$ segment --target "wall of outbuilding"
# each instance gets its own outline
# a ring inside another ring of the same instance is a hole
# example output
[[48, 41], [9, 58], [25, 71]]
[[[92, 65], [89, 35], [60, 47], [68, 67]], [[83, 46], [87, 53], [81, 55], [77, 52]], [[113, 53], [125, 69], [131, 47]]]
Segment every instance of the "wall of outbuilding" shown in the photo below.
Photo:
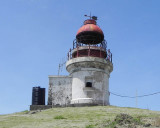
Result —
[[59, 106], [65, 106], [69, 105], [72, 97], [72, 77], [70, 76], [49, 76], [49, 83], [48, 98], [48, 105]]

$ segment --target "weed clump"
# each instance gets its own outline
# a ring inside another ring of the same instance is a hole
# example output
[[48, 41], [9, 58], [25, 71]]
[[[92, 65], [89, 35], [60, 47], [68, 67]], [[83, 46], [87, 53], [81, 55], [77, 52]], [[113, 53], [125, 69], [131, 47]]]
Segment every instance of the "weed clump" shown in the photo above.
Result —
[[110, 128], [118, 128], [118, 126], [130, 128], [137, 128], [137, 126], [140, 126], [149, 127], [152, 125], [150, 124], [145, 124], [141, 121], [141, 117], [140, 116], [138, 117], [133, 118], [132, 116], [125, 114], [119, 114], [115, 117], [114, 121], [113, 121], [107, 126]]
[[94, 128], [94, 125], [88, 125], [84, 128]]
[[67, 119], [61, 115], [57, 116], [55, 116], [54, 119]]
[[117, 115], [114, 121], [118, 124], [120, 125], [131, 124], [138, 125], [142, 125], [143, 123], [141, 121], [140, 117], [134, 118], [132, 116], [125, 114], [121, 114]]

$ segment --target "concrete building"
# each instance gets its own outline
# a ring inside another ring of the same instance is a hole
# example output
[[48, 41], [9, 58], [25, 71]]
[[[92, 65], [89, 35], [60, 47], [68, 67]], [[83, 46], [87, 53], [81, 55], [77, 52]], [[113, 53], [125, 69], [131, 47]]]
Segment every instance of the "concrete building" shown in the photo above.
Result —
[[66, 69], [69, 73], [69, 76], [49, 76], [49, 80], [48, 101], [48, 105], [57, 106], [61, 106], [94, 105], [109, 105], [109, 81], [110, 73], [112, 72], [113, 68], [112, 59], [112, 55], [109, 49], [107, 49], [107, 45], [105, 39], [104, 41], [104, 36], [103, 32], [100, 27], [96, 24], [97, 17], [93, 16], [88, 16], [91, 18], [84, 21], [84, 25], [79, 29], [77, 33], [76, 38], [73, 42], [73, 49], [70, 49], [68, 55], [68, 60], [66, 63]]

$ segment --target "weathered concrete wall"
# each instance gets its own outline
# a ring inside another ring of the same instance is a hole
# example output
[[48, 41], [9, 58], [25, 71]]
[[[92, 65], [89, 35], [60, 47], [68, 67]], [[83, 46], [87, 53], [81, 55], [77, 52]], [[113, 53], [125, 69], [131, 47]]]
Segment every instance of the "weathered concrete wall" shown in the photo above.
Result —
[[[105, 59], [94, 57], [78, 57], [80, 58], [75, 58], [68, 61], [66, 65], [66, 69], [69, 71], [73, 78], [72, 83], [72, 97], [71, 104], [86, 103], [100, 104], [109, 105], [109, 82], [110, 72], [112, 72], [113, 68], [113, 66], [111, 62], [105, 60]], [[92, 83], [92, 87], [86, 87], [86, 82], [90, 82]]]
[[[95, 71], [90, 69], [84, 69], [86, 70], [77, 71], [79, 72], [75, 72], [71, 75], [73, 75], [72, 92], [72, 104], [77, 103], [90, 103], [103, 104], [108, 105], [109, 103], [109, 95], [108, 90], [109, 82], [108, 75], [103, 72], [99, 71]], [[92, 78], [92, 87], [86, 87], [86, 78], [88, 77]]]
[[71, 100], [72, 94], [72, 77], [70, 76], [49, 76], [49, 88], [48, 92], [49, 90], [48, 95], [48, 105], [58, 106], [61, 105], [59, 106], [64, 106], [69, 105]]
[[80, 70], [82, 69], [80, 68], [94, 68], [95, 72], [97, 69], [98, 71], [101, 70], [101, 71], [106, 73], [109, 74], [113, 71], [113, 64], [109, 61], [105, 60], [105, 59], [97, 57], [77, 57], [79, 58], [74, 58], [69, 60], [68, 62], [67, 60], [66, 67], [67, 71], [71, 74], [74, 72], [76, 72]]

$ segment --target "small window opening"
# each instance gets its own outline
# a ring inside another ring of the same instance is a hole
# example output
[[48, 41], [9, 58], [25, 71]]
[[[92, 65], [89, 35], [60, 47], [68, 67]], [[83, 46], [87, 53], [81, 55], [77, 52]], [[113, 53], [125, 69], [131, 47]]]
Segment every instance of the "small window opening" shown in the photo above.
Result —
[[92, 82], [86, 82], [86, 87], [92, 87]]

